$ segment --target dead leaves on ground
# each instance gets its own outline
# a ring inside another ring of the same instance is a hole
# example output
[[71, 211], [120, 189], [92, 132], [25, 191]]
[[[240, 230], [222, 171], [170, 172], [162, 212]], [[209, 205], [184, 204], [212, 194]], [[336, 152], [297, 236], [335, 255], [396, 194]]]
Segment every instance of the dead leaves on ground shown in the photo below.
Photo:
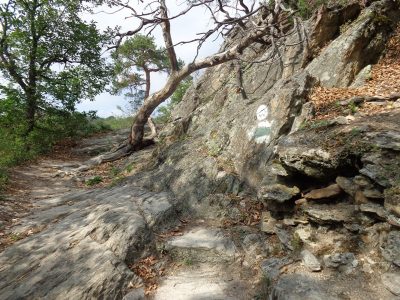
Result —
[[[332, 88], [316, 87], [312, 92], [310, 96], [310, 100], [314, 105], [316, 109], [316, 115], [315, 119], [322, 120], [331, 119], [339, 115], [343, 114], [343, 108], [337, 102], [357, 96], [388, 96], [394, 93], [400, 93], [400, 25], [392, 37], [387, 44], [385, 53], [378, 63], [372, 67], [371, 76], [367, 82], [362, 86], [357, 88]], [[389, 103], [383, 103], [383, 105], [376, 105], [369, 103], [364, 103], [362, 106], [357, 108], [357, 111], [369, 115], [385, 111], [391, 110], [393, 106]], [[347, 109], [352, 109], [352, 106]]]
[[231, 195], [231, 200], [237, 203], [236, 207], [238, 208], [241, 214], [241, 219], [234, 219], [228, 218], [223, 221], [222, 226], [223, 228], [227, 228], [236, 225], [256, 226], [260, 223], [261, 217], [261, 213], [264, 209], [263, 203], [247, 198], [243, 199], [243, 198]]
[[158, 287], [158, 278], [165, 274], [165, 269], [159, 266], [159, 259], [152, 255], [140, 260], [132, 265], [129, 266], [130, 269], [144, 281], [145, 289], [145, 295], [149, 295], [153, 293]]

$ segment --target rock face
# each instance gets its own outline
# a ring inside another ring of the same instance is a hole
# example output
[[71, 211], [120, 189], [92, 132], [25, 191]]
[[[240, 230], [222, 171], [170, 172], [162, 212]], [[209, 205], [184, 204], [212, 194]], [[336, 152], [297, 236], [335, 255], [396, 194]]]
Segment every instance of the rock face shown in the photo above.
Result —
[[120, 298], [127, 292], [129, 284], [137, 284], [140, 280], [127, 266], [139, 258], [152, 246], [151, 241], [152, 230], [160, 226], [173, 216], [174, 210], [166, 193], [156, 194], [127, 186], [110, 189], [80, 192], [55, 199], [43, 200], [42, 207], [24, 223], [20, 225], [19, 230], [24, 230], [33, 224], [46, 226], [49, 220], [56, 220], [48, 228], [17, 243], [6, 249], [0, 256], [1, 271], [0, 276], [0, 293], [4, 299], [38, 298], [63, 299]]
[[274, 287], [271, 294], [269, 299], [277, 300], [292, 299], [311, 299], [309, 300], [325, 299], [330, 300], [339, 299], [328, 292], [327, 284], [323, 284], [304, 275], [296, 274], [292, 274], [283, 276]]
[[[328, 48], [324, 49], [320, 55], [310, 63], [306, 69], [314, 76], [320, 79], [322, 85], [328, 87], [347, 87], [354, 81], [355, 77], [363, 68], [372, 63], [376, 62], [385, 47], [385, 41], [390, 31], [375, 17], [378, 14], [384, 15], [388, 14], [390, 9], [389, 1], [377, 1], [368, 9], [363, 11], [363, 14], [351, 24], [344, 34], [341, 35], [330, 44]], [[343, 59], [345, 56], [351, 59]]]
[[400, 274], [394, 273], [386, 273], [382, 275], [382, 281], [386, 288], [395, 295], [398, 296], [400, 296]]
[[177, 237], [169, 241], [167, 245], [167, 250], [172, 250], [175, 248], [180, 248], [193, 249], [191, 248], [203, 249], [206, 251], [215, 251], [220, 254], [227, 256], [233, 256], [235, 253], [235, 246], [230, 239], [224, 237], [222, 232], [218, 231], [201, 228], [192, 230], [186, 233], [182, 236]]
[[386, 260], [400, 267], [400, 232], [398, 231], [393, 231], [388, 234], [386, 241], [383, 245], [381, 249], [382, 255]]
[[[349, 86], [363, 68], [375, 62], [384, 48], [391, 29], [375, 15], [380, 15], [394, 23], [398, 20], [395, 5], [391, 0], [376, 1], [360, 13], [361, 9], [357, 4], [323, 10], [304, 26], [310, 38], [308, 45], [301, 31], [288, 37], [285, 42], [290, 45], [281, 50], [281, 57], [275, 57], [272, 49], [259, 44], [251, 51], [244, 52], [245, 60], [261, 60], [270, 56], [282, 63], [264, 64], [241, 63], [241, 67], [234, 63], [218, 66], [209, 70], [189, 89], [181, 103], [174, 110], [171, 124], [160, 134], [164, 142], [158, 151], [158, 163], [149, 180], [142, 183], [147, 186], [159, 189], [169, 189], [181, 198], [196, 202], [216, 190], [230, 193], [233, 188], [232, 182], [237, 181], [261, 192], [275, 184], [287, 185], [283, 181], [288, 171], [295, 171], [316, 179], [331, 176], [334, 181], [336, 171], [342, 162], [336, 159], [332, 153], [323, 147], [318, 147], [312, 136], [304, 138], [300, 142], [291, 134], [300, 128], [302, 123], [311, 117], [312, 109], [307, 101], [307, 95], [318, 82], [325, 86]], [[278, 193], [274, 190], [270, 194], [267, 190], [263, 195], [277, 195], [279, 201], [291, 202], [286, 192]], [[238, 87], [237, 75], [239, 71], [242, 75], [242, 93], [236, 93]], [[277, 155], [284, 168], [272, 161]], [[221, 170], [232, 175], [222, 177]], [[323, 51], [317, 56], [318, 49], [323, 47]]]

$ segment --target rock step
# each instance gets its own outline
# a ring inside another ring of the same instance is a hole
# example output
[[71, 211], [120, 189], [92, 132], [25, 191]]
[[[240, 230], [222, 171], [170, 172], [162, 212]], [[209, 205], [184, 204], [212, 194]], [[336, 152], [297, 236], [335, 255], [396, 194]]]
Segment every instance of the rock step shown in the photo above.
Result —
[[167, 251], [171, 252], [173, 256], [181, 258], [187, 256], [192, 260], [199, 261], [217, 261], [223, 259], [233, 260], [234, 257], [237, 250], [232, 240], [228, 237], [220, 230], [215, 228], [199, 227], [195, 227], [183, 233], [183, 235], [174, 237], [166, 242], [165, 246]]
[[159, 300], [168, 300], [172, 299], [177, 300], [210, 299], [217, 300], [240, 300], [249, 298], [245, 288], [243, 288], [243, 284], [232, 277], [227, 276], [226, 270], [222, 270], [217, 266], [213, 266], [209, 264], [202, 264], [192, 268], [186, 268], [182, 270], [178, 270], [176, 273], [169, 276], [165, 279], [157, 290], [154, 299]]

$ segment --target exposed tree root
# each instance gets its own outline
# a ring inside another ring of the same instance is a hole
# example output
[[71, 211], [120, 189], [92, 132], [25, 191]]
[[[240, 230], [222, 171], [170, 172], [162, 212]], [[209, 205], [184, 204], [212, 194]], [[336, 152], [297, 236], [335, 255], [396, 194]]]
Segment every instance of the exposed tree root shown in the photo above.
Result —
[[108, 152], [95, 157], [89, 160], [88, 164], [91, 165], [98, 165], [104, 163], [116, 161], [122, 158], [130, 155], [135, 152], [155, 144], [155, 140], [152, 138], [144, 138], [141, 143], [135, 146], [134, 146], [128, 142], [130, 141], [127, 140], [116, 148]]

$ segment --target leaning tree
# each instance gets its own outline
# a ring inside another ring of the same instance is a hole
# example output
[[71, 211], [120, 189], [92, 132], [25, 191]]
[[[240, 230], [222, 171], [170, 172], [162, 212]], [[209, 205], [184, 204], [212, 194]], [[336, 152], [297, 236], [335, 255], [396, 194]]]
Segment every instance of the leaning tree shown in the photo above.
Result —
[[[103, 156], [102, 161], [109, 161], [117, 159], [143, 147], [149, 144], [148, 140], [144, 139], [144, 127], [149, 117], [156, 108], [170, 97], [182, 81], [196, 71], [218, 65], [233, 60], [240, 59], [243, 51], [255, 43], [264, 43], [278, 48], [278, 41], [289, 34], [287, 28], [288, 23], [292, 23], [294, 27], [298, 24], [295, 13], [284, 0], [265, 1], [261, 2], [253, 0], [197, 0], [185, 1], [186, 6], [181, 12], [171, 15], [165, 0], [157, 0], [147, 3], [141, 0], [137, 1], [135, 6], [121, 0], [110, 0], [106, 2], [111, 6], [119, 6], [130, 11], [130, 17], [137, 20], [139, 24], [137, 28], [126, 32], [117, 33], [114, 48], [118, 48], [125, 38], [141, 32], [151, 32], [157, 27], [161, 28], [166, 53], [169, 61], [170, 69], [165, 85], [155, 93], [150, 94], [136, 113], [127, 144], [122, 145], [113, 152]], [[194, 33], [191, 40], [174, 41], [171, 32], [171, 21], [181, 17], [198, 8], [203, 8], [209, 13], [210, 17], [211, 28], [201, 33]], [[197, 54], [206, 41], [218, 35], [225, 37], [233, 30], [239, 31], [232, 43], [227, 43], [216, 53], [207, 57], [199, 59]], [[197, 53], [193, 61], [184, 65], [179, 65], [175, 49], [179, 45], [187, 43], [197, 43]]]
[[[115, 94], [121, 94], [123, 91], [125, 96], [129, 101], [133, 112], [137, 111], [143, 103], [145, 99], [149, 99], [152, 81], [151, 77], [152, 73], [158, 73], [162, 72], [166, 73], [170, 73], [170, 64], [164, 48], [157, 47], [153, 37], [140, 34], [136, 34], [129, 38], [122, 43], [112, 54], [114, 69], [114, 73], [111, 92]], [[152, 132], [150, 139], [157, 135], [156, 127], [150, 116], [147, 122]]]

